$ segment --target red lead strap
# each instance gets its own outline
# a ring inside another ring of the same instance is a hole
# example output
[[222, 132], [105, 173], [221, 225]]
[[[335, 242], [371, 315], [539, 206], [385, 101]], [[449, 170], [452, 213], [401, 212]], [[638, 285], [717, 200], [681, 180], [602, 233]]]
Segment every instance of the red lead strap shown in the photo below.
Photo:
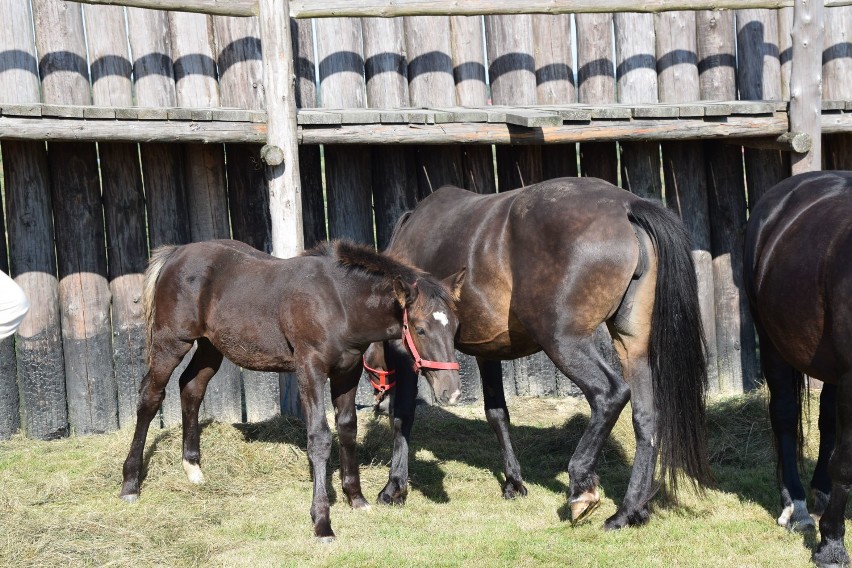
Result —
[[403, 340], [410, 354], [414, 360], [414, 371], [418, 373], [421, 368], [443, 370], [459, 370], [461, 366], [456, 362], [440, 362], [425, 360], [419, 356], [409, 329], [407, 308], [403, 312]]
[[370, 381], [374, 388], [379, 391], [378, 397], [380, 398], [389, 390], [394, 387], [396, 382], [388, 382], [387, 378], [390, 375], [395, 374], [395, 370], [384, 371], [370, 367], [366, 362], [366, 358], [362, 356], [363, 361], [363, 365], [366, 371], [372, 375], [378, 378], [378, 382], [371, 378]]

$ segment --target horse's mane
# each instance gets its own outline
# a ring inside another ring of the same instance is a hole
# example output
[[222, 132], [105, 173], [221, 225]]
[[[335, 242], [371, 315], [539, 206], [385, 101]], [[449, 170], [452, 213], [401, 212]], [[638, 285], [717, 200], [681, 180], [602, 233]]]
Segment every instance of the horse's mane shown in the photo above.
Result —
[[377, 252], [370, 246], [344, 240], [335, 240], [321, 243], [313, 248], [304, 252], [303, 256], [327, 257], [333, 259], [341, 266], [353, 272], [370, 277], [378, 277], [390, 286], [394, 278], [398, 276], [409, 283], [416, 283], [419, 290], [429, 300], [440, 300], [450, 306], [454, 306], [451, 292], [444, 284], [427, 273], [395, 258], [391, 255]]

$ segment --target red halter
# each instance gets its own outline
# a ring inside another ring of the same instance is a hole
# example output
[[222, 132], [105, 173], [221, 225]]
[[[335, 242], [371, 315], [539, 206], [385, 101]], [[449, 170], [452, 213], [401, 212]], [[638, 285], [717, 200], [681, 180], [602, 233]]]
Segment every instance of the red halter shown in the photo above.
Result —
[[403, 340], [410, 354], [414, 360], [414, 371], [418, 373], [421, 368], [443, 370], [459, 370], [461, 366], [456, 362], [439, 362], [426, 360], [422, 359], [417, 351], [409, 329], [408, 320], [408, 313], [406, 308], [403, 312]]
[[[414, 361], [414, 371], [418, 373], [421, 368], [429, 369], [448, 370], [459, 370], [461, 366], [456, 362], [439, 362], [422, 359], [419, 354], [414, 344], [410, 331], [408, 323], [408, 310], [404, 309], [403, 314], [402, 337], [406, 347]], [[362, 356], [363, 364], [366, 371], [378, 379], [378, 381], [371, 378], [370, 381], [373, 387], [379, 391], [377, 398], [383, 397], [386, 392], [395, 386], [396, 381], [390, 382], [387, 379], [389, 375], [395, 374], [395, 370], [384, 371], [370, 367], [366, 362], [366, 358]]]

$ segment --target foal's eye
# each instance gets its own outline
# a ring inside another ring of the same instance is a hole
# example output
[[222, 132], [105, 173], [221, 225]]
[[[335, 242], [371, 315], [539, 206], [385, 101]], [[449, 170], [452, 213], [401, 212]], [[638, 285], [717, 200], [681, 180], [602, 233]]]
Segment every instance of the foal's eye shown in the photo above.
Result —
[[425, 336], [425, 331], [423, 328], [419, 327], [416, 328], [416, 333], [420, 336]]

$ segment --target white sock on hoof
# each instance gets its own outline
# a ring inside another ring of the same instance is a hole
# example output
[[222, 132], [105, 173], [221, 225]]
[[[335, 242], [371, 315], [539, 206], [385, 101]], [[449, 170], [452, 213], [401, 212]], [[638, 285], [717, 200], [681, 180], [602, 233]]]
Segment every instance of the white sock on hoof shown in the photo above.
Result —
[[202, 472], [199, 465], [195, 464], [192, 464], [186, 460], [183, 460], [182, 464], [189, 481], [194, 484], [203, 484], [205, 480]]

